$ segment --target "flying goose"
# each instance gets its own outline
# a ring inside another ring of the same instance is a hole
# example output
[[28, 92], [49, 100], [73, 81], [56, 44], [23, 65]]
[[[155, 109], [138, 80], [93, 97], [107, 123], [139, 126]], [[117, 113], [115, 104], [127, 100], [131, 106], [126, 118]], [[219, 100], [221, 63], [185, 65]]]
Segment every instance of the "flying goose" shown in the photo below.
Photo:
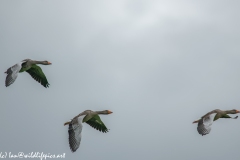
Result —
[[37, 61], [29, 59], [26, 59], [14, 65], [8, 69], [7, 70], [5, 73], [7, 74], [5, 82], [5, 86], [7, 87], [11, 85], [17, 79], [18, 73], [24, 72], [24, 71], [28, 72], [31, 76], [33, 78], [46, 88], [49, 87], [49, 84], [46, 77], [42, 71], [42, 69], [36, 64], [48, 65], [52, 64], [51, 63], [47, 61]]
[[237, 109], [223, 111], [218, 109], [216, 109], [208, 113], [201, 117], [202, 118], [193, 122], [194, 123], [198, 123], [198, 128], [197, 126], [198, 133], [202, 135], [202, 136], [210, 133], [211, 129], [211, 126], [213, 122], [214, 121], [218, 120], [220, 118], [229, 118], [236, 119], [239, 117], [237, 116], [233, 118], [226, 114], [233, 114], [240, 113], [240, 111], [236, 110]]
[[69, 145], [72, 152], [75, 152], [79, 147], [81, 140], [82, 124], [82, 123], [86, 122], [88, 124], [92, 127], [99, 131], [104, 133], [108, 132], [108, 130], [107, 128], [101, 120], [99, 116], [99, 114], [105, 114], [103, 115], [111, 114], [112, 112], [108, 110], [98, 111], [85, 110], [85, 111], [76, 116], [71, 120], [63, 124], [65, 125], [69, 125], [68, 129], [69, 139]]

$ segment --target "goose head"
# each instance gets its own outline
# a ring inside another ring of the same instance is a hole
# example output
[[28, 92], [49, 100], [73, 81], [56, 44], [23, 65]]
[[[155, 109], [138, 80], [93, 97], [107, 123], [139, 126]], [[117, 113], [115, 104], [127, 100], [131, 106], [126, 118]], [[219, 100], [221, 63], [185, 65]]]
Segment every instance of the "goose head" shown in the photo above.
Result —
[[46, 65], [51, 65], [52, 63], [48, 61], [43, 61], [43, 64]]
[[235, 109], [233, 109], [229, 111], [229, 114], [235, 114], [240, 113], [240, 111]]

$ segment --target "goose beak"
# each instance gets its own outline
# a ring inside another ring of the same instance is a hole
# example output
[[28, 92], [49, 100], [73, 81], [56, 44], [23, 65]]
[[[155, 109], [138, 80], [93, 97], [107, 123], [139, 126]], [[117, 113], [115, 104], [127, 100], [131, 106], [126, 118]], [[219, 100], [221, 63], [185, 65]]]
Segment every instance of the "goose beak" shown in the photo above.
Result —
[[51, 65], [53, 63], [49, 62], [48, 61], [48, 65]]
[[114, 113], [112, 111], [108, 110], [108, 114]]

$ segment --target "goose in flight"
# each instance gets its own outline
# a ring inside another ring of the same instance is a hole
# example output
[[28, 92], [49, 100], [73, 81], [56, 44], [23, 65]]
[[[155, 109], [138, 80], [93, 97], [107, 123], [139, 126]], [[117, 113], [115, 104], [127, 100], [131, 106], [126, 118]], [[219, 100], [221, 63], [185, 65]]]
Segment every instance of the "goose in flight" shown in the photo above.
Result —
[[51, 63], [47, 61], [37, 61], [29, 59], [26, 59], [14, 65], [8, 69], [7, 70], [5, 73], [7, 74], [5, 82], [5, 86], [7, 87], [11, 85], [17, 79], [18, 73], [24, 72], [24, 71], [28, 72], [31, 76], [31, 77], [37, 81], [46, 88], [49, 87], [49, 84], [45, 75], [42, 70], [37, 64], [47, 65], [51, 65]]
[[79, 147], [81, 140], [82, 124], [82, 123], [86, 122], [88, 124], [92, 127], [99, 131], [104, 133], [108, 132], [108, 130], [107, 128], [101, 120], [99, 116], [99, 114], [102, 114], [107, 115], [112, 113], [112, 112], [108, 110], [98, 111], [85, 110], [85, 111], [76, 116], [71, 120], [63, 124], [65, 125], [69, 125], [68, 129], [69, 139], [69, 145], [72, 152], [75, 152]]
[[192, 123], [198, 123], [198, 128], [197, 126], [198, 133], [202, 135], [202, 136], [210, 133], [211, 129], [211, 127], [212, 123], [220, 118], [229, 118], [236, 119], [239, 117], [237, 116], [233, 118], [226, 114], [233, 114], [240, 113], [240, 111], [236, 110], [237, 109], [223, 111], [218, 109], [216, 109], [214, 110], [210, 112], [209, 112], [203, 116], [202, 115], [201, 119], [195, 121]]

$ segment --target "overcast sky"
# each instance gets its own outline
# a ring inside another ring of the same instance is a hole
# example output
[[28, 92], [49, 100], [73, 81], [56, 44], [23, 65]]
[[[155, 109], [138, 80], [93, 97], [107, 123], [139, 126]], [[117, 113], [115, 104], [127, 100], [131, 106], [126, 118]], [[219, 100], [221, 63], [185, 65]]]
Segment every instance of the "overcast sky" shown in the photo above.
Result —
[[[1, 129], [0, 144], [0, 152], [24, 153], [35, 152], [41, 152], [53, 154], [60, 154], [65, 153], [68, 160], [80, 159], [93, 160], [97, 158], [101, 160], [201, 160], [228, 160], [240, 160], [239, 144], [240, 132], [240, 120], [222, 119], [215, 122], [209, 135], [202, 136], [197, 133], [197, 125], [191, 123], [206, 113], [217, 108], [225, 110], [232, 109], [240, 109], [240, 31], [239, 10], [240, 2], [235, 0], [198, 0], [194, 1], [182, 0], [76, 0], [0, 0], [0, 80], [1, 102], [0, 123]], [[79, 149], [75, 153], [71, 153], [68, 143], [68, 127], [62, 124], [86, 109], [97, 110], [103, 110], [108, 109], [114, 112], [110, 115], [102, 115], [101, 119], [111, 131], [105, 134], [98, 131], [86, 124], [83, 125], [82, 141]], [[5, 76], [4, 71], [16, 63], [27, 58], [38, 60], [47, 60], [52, 62], [52, 66], [41, 66], [50, 84], [50, 88], [46, 89], [39, 84], [26, 73], [20, 73], [14, 84], [7, 88], [4, 86]]]

